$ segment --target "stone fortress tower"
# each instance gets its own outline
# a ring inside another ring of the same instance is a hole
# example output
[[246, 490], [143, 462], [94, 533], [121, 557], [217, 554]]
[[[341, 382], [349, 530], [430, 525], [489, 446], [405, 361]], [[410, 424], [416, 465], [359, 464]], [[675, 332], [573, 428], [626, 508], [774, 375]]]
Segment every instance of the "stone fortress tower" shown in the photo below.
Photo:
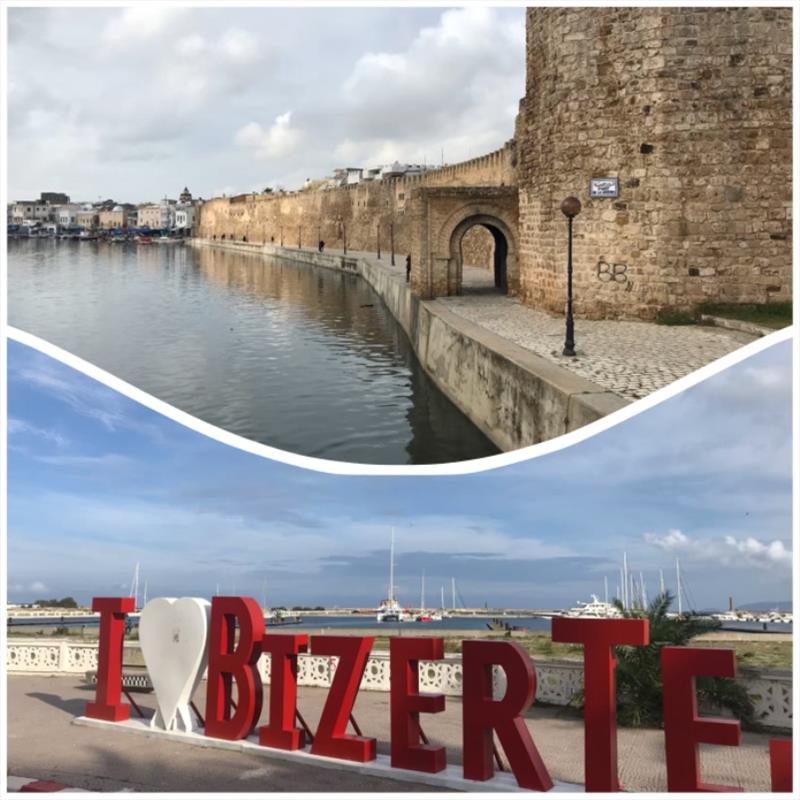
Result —
[[[558, 207], [563, 198], [574, 193], [584, 207], [575, 221], [575, 290], [577, 315], [598, 318], [653, 318], [660, 309], [686, 309], [704, 301], [759, 303], [791, 299], [792, 112], [791, 108], [792, 10], [788, 8], [628, 8], [528, 9], [526, 90], [517, 122], [520, 252], [519, 294], [525, 303], [561, 313], [565, 295], [565, 220]], [[619, 178], [619, 197], [612, 199], [590, 199], [589, 180], [604, 177]]]
[[[791, 300], [792, 108], [792, 8], [644, 8], [539, 8], [527, 10], [526, 93], [519, 106], [515, 136], [494, 153], [416, 175], [294, 192], [215, 198], [201, 207], [199, 237], [298, 247], [323, 238], [330, 249], [374, 250], [378, 240], [412, 256], [411, 290], [422, 299], [462, 293], [463, 261], [494, 270], [495, 286], [533, 307], [563, 314], [566, 295], [566, 222], [559, 205], [566, 196], [577, 195], [584, 208], [575, 220], [574, 287], [576, 317], [654, 320], [661, 312], [687, 311], [704, 302], [760, 303]], [[617, 178], [617, 197], [592, 198], [591, 179]]]

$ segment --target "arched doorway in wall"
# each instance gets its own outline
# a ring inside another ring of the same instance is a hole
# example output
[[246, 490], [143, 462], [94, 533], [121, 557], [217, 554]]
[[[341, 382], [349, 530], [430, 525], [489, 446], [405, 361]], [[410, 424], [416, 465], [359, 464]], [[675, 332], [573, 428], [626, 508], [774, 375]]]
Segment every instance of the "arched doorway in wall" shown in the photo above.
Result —
[[451, 259], [456, 277], [457, 287], [456, 293], [461, 294], [483, 293], [490, 294], [494, 293], [507, 294], [509, 290], [509, 280], [516, 267], [516, 252], [510, 232], [504, 222], [488, 215], [481, 214], [466, 218], [456, 226], [451, 237]]

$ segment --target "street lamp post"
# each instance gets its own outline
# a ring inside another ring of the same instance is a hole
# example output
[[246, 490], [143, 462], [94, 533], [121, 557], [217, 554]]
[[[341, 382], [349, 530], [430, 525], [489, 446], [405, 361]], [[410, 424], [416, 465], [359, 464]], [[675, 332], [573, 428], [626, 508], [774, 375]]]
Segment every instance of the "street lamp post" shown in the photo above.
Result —
[[301, 249], [302, 245], [302, 226], [298, 226], [298, 249]]
[[279, 225], [280, 237], [280, 246], [283, 247], [284, 245], [283, 233], [283, 229], [282, 224], [280, 227]]
[[393, 220], [390, 223], [390, 236], [391, 258], [391, 266], [395, 266], [395, 260], [394, 237], [394, 225]]
[[568, 250], [567, 273], [567, 301], [565, 345], [563, 351], [563, 356], [576, 357], [574, 335], [573, 302], [573, 262], [572, 258], [573, 238], [573, 219], [581, 211], [581, 203], [577, 197], [571, 196], [563, 200], [561, 204], [561, 211], [568, 219]]
[[377, 259], [380, 260], [381, 258], [380, 230], [380, 222], [378, 222], [377, 227], [376, 233], [377, 245]]

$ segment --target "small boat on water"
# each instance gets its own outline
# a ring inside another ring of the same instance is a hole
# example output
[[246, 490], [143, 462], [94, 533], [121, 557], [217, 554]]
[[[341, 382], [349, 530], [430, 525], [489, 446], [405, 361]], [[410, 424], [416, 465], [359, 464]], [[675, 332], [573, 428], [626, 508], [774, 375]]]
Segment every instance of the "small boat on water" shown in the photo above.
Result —
[[148, 245], [153, 243], [153, 239], [146, 235], [141, 235], [134, 237], [134, 241], [138, 244]]
[[431, 611], [426, 609], [425, 594], [425, 573], [423, 569], [421, 580], [421, 586], [420, 609], [418, 614], [415, 618], [415, 622], [426, 623], [440, 621], [443, 619], [442, 613]]

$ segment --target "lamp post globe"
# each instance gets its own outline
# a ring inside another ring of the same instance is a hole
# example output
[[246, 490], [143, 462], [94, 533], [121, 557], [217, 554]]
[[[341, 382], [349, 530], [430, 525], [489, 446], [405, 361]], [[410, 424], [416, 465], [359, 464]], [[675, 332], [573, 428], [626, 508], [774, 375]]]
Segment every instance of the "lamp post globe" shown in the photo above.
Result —
[[578, 197], [571, 196], [564, 199], [561, 204], [561, 210], [564, 215], [569, 218], [573, 218], [580, 213], [582, 207]]

